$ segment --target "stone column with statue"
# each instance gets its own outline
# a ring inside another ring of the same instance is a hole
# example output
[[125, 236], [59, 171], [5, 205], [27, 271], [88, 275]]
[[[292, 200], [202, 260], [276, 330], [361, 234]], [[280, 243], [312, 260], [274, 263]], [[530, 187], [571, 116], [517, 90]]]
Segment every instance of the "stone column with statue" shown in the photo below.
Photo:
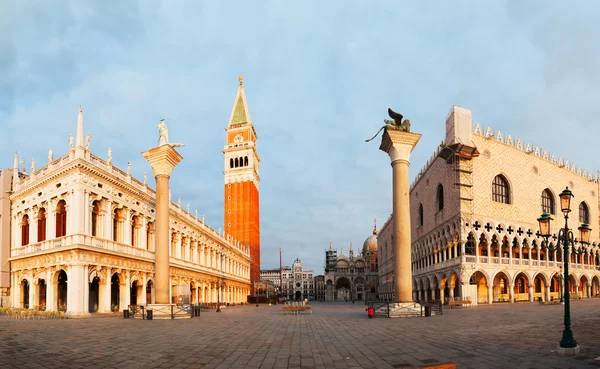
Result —
[[169, 181], [171, 173], [174, 168], [183, 158], [174, 148], [182, 146], [184, 144], [173, 144], [168, 142], [168, 130], [163, 119], [158, 126], [159, 132], [159, 146], [141, 153], [150, 164], [154, 173], [156, 184], [156, 209], [155, 232], [156, 245], [155, 254], [155, 303], [148, 306], [153, 308], [155, 312], [155, 318], [165, 317], [159, 311], [169, 311], [164, 309], [164, 307], [171, 304], [170, 297], [170, 276], [169, 253]]
[[393, 250], [394, 255], [393, 268], [394, 277], [393, 282], [394, 291], [393, 296], [394, 307], [390, 307], [390, 317], [401, 317], [420, 316], [421, 306], [413, 301], [411, 259], [410, 191], [409, 176], [410, 154], [420, 139], [422, 134], [410, 133], [410, 122], [407, 118], [402, 122], [403, 116], [388, 108], [388, 113], [392, 120], [384, 120], [385, 124], [368, 142], [372, 140], [383, 130], [382, 140], [379, 148], [388, 154], [391, 160], [392, 171], [393, 213], [392, 217], [393, 231]]

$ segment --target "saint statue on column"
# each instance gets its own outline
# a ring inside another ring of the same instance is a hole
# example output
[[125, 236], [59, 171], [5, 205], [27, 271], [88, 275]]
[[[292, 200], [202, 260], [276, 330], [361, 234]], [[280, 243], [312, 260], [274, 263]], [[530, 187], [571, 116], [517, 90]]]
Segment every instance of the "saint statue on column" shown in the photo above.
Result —
[[165, 123], [164, 124], [164, 119], [161, 119], [159, 125], [157, 126], [159, 130], [159, 139], [158, 144], [159, 146], [164, 145], [169, 143], [168, 136], [168, 129]]

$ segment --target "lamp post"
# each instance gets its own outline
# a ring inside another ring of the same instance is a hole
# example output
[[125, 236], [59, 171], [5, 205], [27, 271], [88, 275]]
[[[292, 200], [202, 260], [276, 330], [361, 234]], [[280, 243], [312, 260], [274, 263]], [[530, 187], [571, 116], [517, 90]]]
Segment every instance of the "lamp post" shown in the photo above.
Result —
[[564, 331], [559, 346], [559, 353], [575, 355], [580, 351], [571, 329], [570, 308], [570, 293], [568, 284], [569, 276], [569, 261], [570, 256], [569, 251], [576, 255], [586, 252], [583, 247], [589, 244], [589, 240], [591, 231], [588, 224], [584, 223], [578, 228], [579, 232], [579, 241], [573, 237], [573, 232], [568, 227], [568, 222], [571, 198], [574, 197], [572, 193], [567, 187], [564, 191], [559, 194], [561, 202], [561, 211], [563, 212], [565, 220], [564, 228], [561, 228], [558, 233], [558, 241], [556, 245], [552, 246], [548, 245], [548, 240], [551, 234], [550, 229], [551, 218], [550, 214], [544, 212], [538, 220], [540, 229], [540, 233], [545, 239], [545, 247], [550, 251], [555, 251], [560, 250], [562, 242], [564, 273], [563, 298], [564, 302]]

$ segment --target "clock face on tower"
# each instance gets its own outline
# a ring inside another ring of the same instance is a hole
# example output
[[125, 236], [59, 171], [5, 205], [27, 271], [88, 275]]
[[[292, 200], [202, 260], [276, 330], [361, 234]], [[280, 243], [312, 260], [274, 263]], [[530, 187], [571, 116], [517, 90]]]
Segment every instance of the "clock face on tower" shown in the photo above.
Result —
[[234, 143], [239, 143], [243, 142], [244, 139], [242, 134], [237, 134], [234, 138]]

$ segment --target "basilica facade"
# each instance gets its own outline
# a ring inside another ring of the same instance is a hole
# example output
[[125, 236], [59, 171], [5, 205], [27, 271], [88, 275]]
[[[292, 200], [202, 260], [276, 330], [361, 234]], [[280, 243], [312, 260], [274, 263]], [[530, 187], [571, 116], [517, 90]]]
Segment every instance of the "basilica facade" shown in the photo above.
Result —
[[[418, 300], [435, 300], [468, 299], [475, 303], [485, 303], [560, 299], [562, 292], [562, 250], [551, 251], [556, 246], [558, 230], [564, 223], [558, 194], [567, 188], [574, 193], [568, 225], [576, 233], [581, 224], [588, 223], [592, 229], [591, 244], [581, 248], [582, 254], [570, 253], [569, 288], [572, 298], [588, 298], [600, 295], [600, 266], [599, 187], [597, 174], [585, 170], [543, 149], [489, 127], [485, 129], [479, 124], [473, 125], [470, 110], [454, 106], [446, 118], [446, 137], [416, 177], [410, 191], [410, 215], [412, 238], [412, 251], [413, 299]], [[380, 261], [379, 291], [382, 299], [392, 299], [393, 272], [392, 225], [391, 216], [382, 228], [378, 242]], [[552, 236], [547, 244], [539, 233], [537, 220], [544, 211], [554, 218]]]
[[325, 252], [324, 297], [325, 301], [365, 301], [376, 300], [378, 297], [377, 285], [378, 287], [378, 266], [379, 262], [378, 257], [377, 242], [378, 232], [376, 227], [374, 227], [373, 234], [366, 239], [363, 244], [363, 248], [355, 255], [351, 244], [347, 256], [343, 254], [343, 249], [338, 256], [337, 250], [333, 248], [331, 244]]
[[[2, 246], [1, 253], [2, 291], [11, 306], [52, 311], [64, 311], [71, 315], [116, 311], [132, 304], [144, 305], [154, 302], [155, 220], [156, 193], [148, 185], [146, 175], [142, 181], [132, 177], [129, 164], [125, 171], [113, 165], [111, 149], [104, 160], [90, 150], [90, 135], [83, 140], [83, 111], [79, 110], [76, 140], [70, 139], [68, 152], [57, 159], [50, 150], [46, 166], [36, 169], [33, 160], [29, 173], [19, 169], [16, 155], [13, 170], [0, 171], [1, 185], [6, 186], [6, 173], [11, 173], [9, 200], [4, 195], [0, 201]], [[252, 247], [259, 250], [258, 238], [245, 227], [235, 225], [252, 218], [241, 209], [252, 208], [255, 216], [249, 224], [253, 231], [258, 227], [258, 194], [240, 191], [226, 192], [226, 231], [212, 229], [188, 207], [182, 207], [181, 200], [169, 202], [169, 220], [170, 236], [169, 259], [172, 302], [215, 302], [240, 303], [246, 301], [251, 292], [251, 263], [257, 263]], [[230, 140], [229, 136], [225, 150], [226, 190], [234, 183], [257, 185], [258, 161], [253, 137], [239, 132]], [[246, 104], [241, 80], [233, 110], [238, 112], [240, 103]], [[233, 112], [227, 129], [240, 128], [245, 122], [235, 121]], [[243, 177], [248, 168], [255, 178]], [[9, 286], [3, 282], [9, 271]], [[5, 242], [9, 233], [11, 241]]]

